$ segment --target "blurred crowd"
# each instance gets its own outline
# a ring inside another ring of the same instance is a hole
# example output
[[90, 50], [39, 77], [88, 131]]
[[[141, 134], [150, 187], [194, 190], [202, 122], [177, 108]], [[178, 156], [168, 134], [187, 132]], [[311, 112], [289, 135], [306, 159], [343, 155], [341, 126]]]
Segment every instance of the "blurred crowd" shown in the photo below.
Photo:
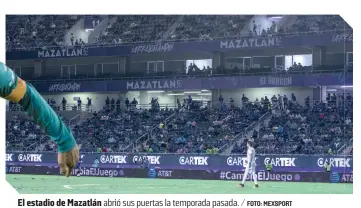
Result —
[[[245, 143], [249, 139], [254, 139], [258, 154], [338, 154], [352, 143], [353, 123], [353, 102], [351, 94], [340, 96], [328, 94], [326, 102], [310, 102], [309, 97], [305, 99], [304, 105], [301, 105], [294, 94], [289, 98], [281, 95], [261, 98], [251, 102], [244, 94], [239, 105], [231, 98], [229, 102], [225, 101], [220, 94], [218, 107], [214, 108], [197, 101], [193, 101], [191, 96], [181, 102], [178, 99], [178, 107], [174, 109], [160, 108], [156, 99], [152, 99], [151, 109], [142, 109], [137, 106], [137, 101], [128, 102], [124, 110], [111, 101], [106, 101], [103, 110], [94, 113], [85, 120], [71, 126], [74, 135], [82, 150], [90, 152], [137, 152], [160, 153], [197, 153], [216, 154], [222, 152], [233, 145], [232, 153], [245, 153], [246, 149]], [[40, 128], [28, 119], [19, 116], [15, 116], [6, 124], [7, 134], [6, 146], [7, 150], [25, 151], [57, 151], [56, 145], [45, 136]], [[235, 136], [245, 133], [245, 129], [267, 112], [271, 115], [269, 121], [254, 129], [252, 137], [244, 139], [243, 143], [234, 143]]]
[[48, 15], [44, 16], [30, 15], [6, 15], [6, 46], [7, 50], [32, 50], [35, 48], [43, 48], [45, 49], [49, 47], [64, 46], [64, 37], [66, 33], [76, 22], [80, 20], [84, 16], [78, 15]]
[[96, 44], [122, 44], [140, 42], [148, 42], [158, 40], [162, 38], [164, 34], [172, 22], [173, 24], [176, 17], [175, 15], [128, 15], [126, 16], [118, 16], [116, 21], [113, 25], [109, 23], [105, 30], [101, 32], [100, 36], [97, 37], [95, 41]]
[[[275, 153], [280, 154], [342, 154], [347, 147], [352, 144], [353, 132], [353, 105], [352, 96], [349, 94], [337, 98], [335, 94], [332, 95], [328, 94], [326, 102], [314, 102], [312, 105], [309, 100], [305, 99], [305, 105], [301, 105], [293, 99], [283, 102], [280, 112], [273, 114], [270, 120], [266, 125], [262, 125], [258, 131], [255, 130], [251, 139], [255, 141], [257, 152], [261, 154], [271, 154]], [[248, 139], [242, 143], [234, 146], [233, 153], [246, 153], [246, 143]], [[352, 154], [351, 150], [348, 154]]]
[[289, 27], [285, 28], [281, 28], [278, 32], [279, 33], [291, 33], [310, 32], [314, 32], [318, 33], [326, 31], [330, 31], [337, 30], [337, 31], [348, 30], [353, 29], [338, 15], [299, 15], [295, 24], [293, 24]]
[[[96, 45], [111, 44], [124, 44], [146, 42], [163, 41], [212, 40], [217, 38], [236, 37], [268, 36], [277, 34], [282, 35], [305, 32], [321, 32], [326, 31], [352, 29], [339, 15], [297, 15], [295, 23], [284, 27], [278, 25], [278, 22], [270, 20], [271, 22], [270, 26], [266, 28], [252, 15], [185, 15], [181, 16], [173, 15], [108, 15], [108, 18], [116, 18], [115, 21], [109, 21], [107, 26], [95, 38], [89, 42]], [[44, 49], [56, 46], [62, 47], [66, 45], [64, 40], [65, 36], [73, 26], [81, 20], [84, 20], [85, 24], [84, 28], [89, 28], [93, 29], [100, 24], [103, 18], [98, 15], [7, 15], [6, 20], [6, 44], [7, 50], [29, 50], [35, 47]], [[88, 41], [81, 40], [71, 33], [70, 38], [71, 46], [79, 46], [86, 45]], [[90, 18], [90, 25], [86, 24]]]
[[[41, 145], [50, 139], [49, 137], [44, 134], [43, 130], [30, 119], [24, 116], [14, 115], [11, 120], [6, 120], [6, 151], [38, 151], [42, 150]], [[64, 118], [61, 118], [64, 123], [68, 124], [68, 120]]]
[[[242, 105], [239, 108], [234, 102], [226, 103], [220, 96], [219, 107], [214, 109], [207, 105], [194, 100], [190, 96], [182, 101], [178, 101], [177, 109], [159, 108], [159, 102], [155, 99], [151, 99], [151, 109], [142, 109], [137, 106], [138, 102], [134, 99], [130, 102], [125, 101], [126, 106], [125, 109], [119, 107], [113, 100], [107, 99], [103, 110], [94, 113], [84, 121], [71, 126], [74, 135], [76, 139], [81, 146], [82, 151], [131, 152], [149, 152], [188, 153], [192, 152], [205, 153], [217, 153], [227, 144], [231, 143], [233, 138], [268, 110], [267, 106], [251, 103]], [[36, 140], [25, 139], [22, 137], [13, 136], [14, 131], [10, 130], [16, 126], [28, 127], [20, 124], [25, 120], [20, 120], [16, 116], [7, 126], [7, 149], [12, 150], [15, 145], [22, 146], [14, 150], [26, 150], [31, 151], [35, 150], [54, 151], [58, 148], [51, 141], [47, 141], [41, 144]], [[34, 122], [26, 121], [35, 127], [28, 128], [29, 133], [34, 134], [37, 138], [45, 136], [36, 130]], [[246, 98], [242, 99], [246, 102]]]

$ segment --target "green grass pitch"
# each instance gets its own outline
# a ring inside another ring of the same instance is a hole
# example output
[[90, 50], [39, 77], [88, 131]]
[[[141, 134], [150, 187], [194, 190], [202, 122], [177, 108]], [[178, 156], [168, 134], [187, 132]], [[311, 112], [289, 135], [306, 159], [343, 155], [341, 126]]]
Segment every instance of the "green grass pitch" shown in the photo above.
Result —
[[185, 180], [159, 179], [119, 178], [85, 177], [71, 177], [67, 178], [62, 176], [21, 175], [15, 175], [8, 174], [6, 177], [7, 181], [21, 194], [112, 194], [353, 194], [353, 184], [315, 183], [289, 182], [259, 182], [260, 188], [253, 188], [253, 182], [246, 182], [245, 188], [239, 188], [239, 181], [199, 180]]

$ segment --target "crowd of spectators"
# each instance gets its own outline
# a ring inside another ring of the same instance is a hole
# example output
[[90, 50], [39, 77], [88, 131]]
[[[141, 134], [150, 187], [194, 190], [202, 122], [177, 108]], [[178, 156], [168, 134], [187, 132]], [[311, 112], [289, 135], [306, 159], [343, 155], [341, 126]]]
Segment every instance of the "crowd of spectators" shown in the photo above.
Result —
[[[6, 127], [6, 151], [34, 151], [40, 146], [42, 142], [49, 140], [49, 137], [45, 135], [43, 131], [40, 126], [35, 124], [32, 120], [25, 117], [24, 116], [14, 115], [11, 120], [7, 120]], [[66, 124], [69, 121], [63, 118], [61, 118]]]
[[186, 15], [181, 23], [177, 26], [175, 31], [169, 35], [169, 40], [189, 40], [191, 39], [196, 40], [211, 40], [215, 38], [232, 37], [237, 37], [241, 36], [241, 32], [245, 25], [253, 16], [249, 15]]
[[[201, 102], [195, 101], [190, 96], [182, 102], [178, 101], [178, 109], [160, 109], [159, 104], [156, 98], [151, 99], [151, 109], [142, 109], [138, 107], [135, 99], [131, 102], [124, 101], [127, 107], [120, 109], [114, 99], [106, 99], [104, 109], [98, 112], [94, 112], [91, 116], [81, 123], [77, 123], [71, 127], [74, 135], [81, 147], [82, 151], [112, 151], [116, 152], [121, 151], [171, 152], [186, 153], [194, 152], [203, 153], [218, 153], [219, 149], [232, 141], [233, 137], [239, 133], [251, 123], [256, 120], [267, 111], [267, 107], [254, 104], [244, 105], [238, 108], [232, 98], [228, 104], [220, 97], [219, 104], [220, 108], [212, 109], [209, 105], [203, 105]], [[39, 126], [35, 125], [32, 121], [22, 120], [16, 117], [7, 124], [7, 150], [26, 150], [31, 151], [35, 150], [54, 151], [58, 148], [51, 142], [45, 142], [47, 138], [43, 140], [42, 148], [39, 148], [39, 138], [45, 136], [41, 131]], [[19, 137], [16, 133], [23, 134], [23, 137]], [[139, 141], [135, 142], [138, 138], [144, 138]], [[19, 131], [12, 131], [12, 127]], [[26, 121], [26, 125], [22, 124]]]
[[124, 111], [112, 110], [108, 108], [98, 113], [94, 113], [94, 115], [81, 124], [74, 127], [73, 130], [74, 135], [81, 147], [83, 151], [91, 151], [95, 152], [99, 147], [104, 148], [109, 152], [110, 151], [118, 152], [123, 150], [134, 141], [143, 135], [149, 130], [162, 121], [174, 113], [172, 110], [163, 110], [155, 111], [131, 107], [127, 110]]
[[190, 96], [188, 99], [184, 100], [182, 105], [179, 106], [175, 116], [172, 120], [166, 122], [164, 126], [159, 128], [157, 132], [150, 137], [137, 151], [142, 152], [151, 150], [151, 152], [174, 153], [200, 153], [215, 154], [224, 151], [226, 146], [233, 142], [233, 138], [261, 116], [268, 111], [267, 107], [250, 103], [246, 105], [237, 106], [232, 99], [227, 103], [220, 97], [219, 107], [211, 109], [209, 105], [203, 106], [199, 103], [192, 101]]
[[289, 27], [279, 29], [278, 33], [282, 34], [293, 33], [310, 32], [314, 32], [318, 33], [326, 31], [339, 31], [352, 29], [342, 18], [341, 16], [337, 15], [299, 15], [295, 18], [297, 18], [296, 22]]
[[[267, 125], [262, 125], [258, 132], [255, 131], [252, 138], [255, 142], [258, 154], [340, 154], [352, 139], [353, 125], [353, 112], [352, 97], [350, 94], [342, 96], [337, 99], [336, 95], [328, 95], [326, 102], [315, 102], [311, 104], [309, 98], [306, 98], [305, 105], [300, 105], [295, 99], [287, 100], [282, 103], [281, 113], [277, 114], [273, 114], [271, 119]], [[233, 153], [245, 153], [246, 149], [245, 143], [234, 146]]]
[[[252, 137], [257, 146], [257, 153], [262, 154], [276, 153], [281, 154], [335, 154], [343, 147], [350, 144], [352, 137], [352, 129], [353, 113], [352, 96], [348, 94], [342, 96], [328, 94], [326, 102], [310, 102], [309, 96], [305, 100], [304, 105], [299, 104], [294, 93], [290, 98], [281, 95], [261, 98], [251, 102], [244, 94], [239, 107], [232, 98], [227, 103], [220, 94], [218, 107], [214, 108], [197, 101], [193, 101], [191, 95], [181, 103], [178, 99], [178, 107], [174, 109], [160, 109], [156, 98], [152, 99], [150, 109], [142, 109], [137, 106], [138, 102], [134, 99], [130, 102], [125, 101], [125, 108], [120, 108], [115, 100], [107, 99], [103, 110], [94, 113], [84, 121], [76, 124], [71, 127], [77, 142], [81, 145], [82, 151], [119, 152], [123, 151], [130, 152], [173, 153], [198, 153], [217, 154], [233, 143], [233, 139], [264, 114], [273, 110], [272, 116], [267, 125], [261, 125], [257, 131], [255, 130]], [[7, 135], [6, 146], [7, 150], [25, 151], [56, 151], [56, 145], [48, 140], [40, 128], [31, 121], [19, 116], [14, 116], [6, 125]], [[234, 145], [232, 153], [245, 153], [247, 146], [243, 143]], [[278, 110], [276, 114], [274, 109]]]
[[[188, 40], [212, 40], [216, 38], [250, 36], [257, 36], [261, 35], [266, 36], [277, 34], [284, 34], [306, 32], [320, 32], [324, 31], [352, 29], [339, 15], [298, 15], [295, 23], [288, 27], [280, 26], [273, 20], [269, 28], [265, 29], [255, 20], [253, 15], [184, 15], [182, 21], [175, 21], [180, 17], [176, 15], [118, 15], [114, 23], [108, 23], [108, 25], [94, 41], [94, 44], [123, 44], [139, 42], [152, 42], [158, 40], [171, 40], [175, 41], [179, 40], [183, 41]], [[71, 27], [81, 19], [85, 17], [84, 15], [45, 15], [41, 16], [31, 15], [8, 15], [6, 18], [6, 42], [7, 50], [29, 50], [34, 47], [44, 47], [64, 46], [64, 36]], [[74, 36], [71, 37], [73, 46], [78, 46], [85, 45], [84, 41]], [[101, 17], [94, 15], [95, 20], [90, 22], [91, 28], [99, 24]], [[249, 24], [251, 29], [245, 34], [240, 32]], [[166, 33], [173, 25], [176, 30], [169, 30], [170, 34]], [[111, 18], [115, 16], [107, 16]]]
[[155, 41], [161, 39], [168, 28], [174, 21], [176, 17], [175, 15], [125, 15], [123, 16], [117, 16], [117, 21], [113, 24], [109, 24], [104, 31], [102, 31], [100, 36], [96, 38], [95, 43], [100, 45], [107, 44], [122, 44], [140, 42], [146, 42]]
[[48, 15], [44, 16], [28, 15], [6, 15], [6, 44], [7, 50], [32, 50], [34, 47], [39, 48], [44, 48], [64, 45], [64, 36], [69, 29], [78, 21], [83, 17], [80, 15]]

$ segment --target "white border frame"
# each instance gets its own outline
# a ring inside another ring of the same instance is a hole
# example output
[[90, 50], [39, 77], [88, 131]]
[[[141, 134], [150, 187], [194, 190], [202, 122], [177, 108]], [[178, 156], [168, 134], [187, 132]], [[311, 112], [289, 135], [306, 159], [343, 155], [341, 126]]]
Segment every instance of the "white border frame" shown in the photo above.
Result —
[[[113, 14], [178, 14], [182, 13], [195, 14], [237, 14], [241, 13], [246, 14], [287, 14], [291, 13], [298, 14], [319, 14], [323, 13], [334, 14], [342, 14], [342, 16], [354, 29], [354, 38], [360, 35], [358, 28], [359, 22], [356, 16], [356, 2], [353, 6], [350, 1], [333, 1], [328, 0], [316, 1], [311, 0], [293, 1], [286, 0], [260, 1], [251, 0], [247, 1], [232, 1], [224, 0], [220, 2], [186, 0], [174, 2], [156, 0], [139, 2], [125, 1], [90, 2], [66, 0], [56, 2], [52, 2], [48, 0], [34, 1], [4, 1], [0, 7], [0, 44], [3, 48], [0, 51], [0, 61], [5, 62], [5, 14], [62, 14], [66, 13], [71, 14], [77, 14], [86, 7], [87, 14], [96, 14], [100, 13]], [[136, 200], [140, 198], [147, 200], [169, 198], [167, 199], [199, 200], [204, 198], [216, 200], [227, 199], [233, 198], [241, 202], [244, 198], [247, 200], [294, 200], [293, 207], [345, 207], [349, 208], [358, 206], [356, 202], [356, 194], [359, 194], [360, 180], [354, 182], [354, 195], [140, 195], [124, 195], [120, 196], [114, 195], [93, 195], [93, 198], [105, 200], [109, 198], [115, 198], [131, 200]], [[12, 207], [16, 206], [18, 198], [35, 199], [43, 199], [48, 198], [56, 200], [58, 197], [65, 198], [87, 199], [89, 195], [78, 195], [74, 196], [66, 195], [33, 195], [19, 196], [15, 191], [8, 183], [4, 181], [5, 175], [5, 130], [5, 101], [0, 99], [0, 145], [0, 177], [2, 178], [0, 189], [1, 206], [8, 207]], [[354, 128], [354, 142], [356, 163], [354, 163], [354, 172], [359, 172], [360, 165], [357, 163], [359, 155], [360, 143], [357, 137], [361, 136], [358, 128]], [[355, 55], [358, 56], [357, 50], [361, 47], [358, 38], [355, 38], [354, 46]], [[358, 93], [354, 93], [354, 106], [360, 105]], [[354, 77], [361, 72], [357, 69], [358, 61], [354, 66]], [[359, 89], [359, 82], [354, 82], [354, 90]], [[359, 116], [355, 116], [354, 126], [358, 125]], [[358, 108], [356, 106], [354, 114], [360, 113]]]

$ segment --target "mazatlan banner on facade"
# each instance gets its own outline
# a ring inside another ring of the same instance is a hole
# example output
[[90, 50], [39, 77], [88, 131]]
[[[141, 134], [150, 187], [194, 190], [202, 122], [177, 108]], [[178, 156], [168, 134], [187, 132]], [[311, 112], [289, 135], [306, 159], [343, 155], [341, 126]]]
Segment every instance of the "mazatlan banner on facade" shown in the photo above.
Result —
[[[175, 154], [124, 154], [120, 153], [108, 154], [92, 154], [82, 153], [81, 158], [82, 166], [91, 168], [97, 158], [99, 161], [99, 167], [104, 168], [135, 168], [139, 166], [139, 163], [147, 159], [151, 168], [170, 169], [208, 170], [233, 171], [239, 171], [244, 169], [246, 162], [246, 156], [242, 155], [195, 155], [189, 154], [185, 155]], [[306, 156], [284, 155], [263, 155], [256, 158], [257, 170], [265, 170], [265, 164], [269, 161], [272, 165], [274, 171], [292, 172], [309, 171], [321, 172], [325, 170], [324, 166], [326, 162], [330, 164], [333, 171], [347, 172], [349, 173], [353, 171], [353, 156], [342, 157], [336, 156]], [[37, 165], [44, 166], [57, 166], [57, 153], [9, 153], [6, 154], [6, 164], [29, 166]]]
[[192, 50], [194, 51], [213, 52], [219, 52], [233, 50], [238, 50], [260, 48], [292, 47], [303, 46], [322, 46], [349, 43], [353, 43], [353, 31], [337, 33], [314, 34], [287, 36], [279, 36], [263, 37], [265, 36], [237, 38], [232, 39], [191, 42], [161, 43], [157, 44], [153, 43], [139, 45], [135, 45], [102, 47], [88, 47], [58, 48], [42, 50], [44, 49], [29, 51], [15, 51], [6, 53], [6, 60], [38, 59], [57, 58], [86, 57], [99, 56], [128, 56], [136, 54], [165, 53], [181, 53]]
[[276, 75], [264, 76], [238, 76], [220, 77], [186, 78], [139, 80], [114, 80], [92, 81], [70, 81], [48, 82], [32, 82], [33, 86], [41, 93], [72, 92], [107, 92], [130, 91], [175, 90], [180, 90], [223, 89], [246, 88], [280, 87], [303, 86], [337, 85], [353, 85], [353, 74], [352, 73], [334, 73], [312, 74], [305, 75], [305, 74]]
[[[81, 167], [80, 169], [80, 176], [107, 177], [115, 178], [119, 177], [136, 178], [150, 178], [173, 179], [187, 179], [210, 180], [231, 180], [238, 181], [242, 180], [244, 172], [242, 171], [218, 171], [196, 170], [190, 170], [150, 168], [149, 169], [139, 168], [103, 168]], [[353, 183], [353, 173], [323, 172], [275, 172], [257, 171], [257, 177], [258, 181], [268, 181], [291, 182], [320, 182], [343, 183]], [[6, 168], [6, 174], [23, 174], [46, 175], [60, 175], [59, 168], [55, 168], [50, 166], [12, 166], [8, 165]], [[75, 170], [73, 170], [72, 175], [76, 175]], [[248, 175], [248, 180], [250, 180], [252, 176]]]

